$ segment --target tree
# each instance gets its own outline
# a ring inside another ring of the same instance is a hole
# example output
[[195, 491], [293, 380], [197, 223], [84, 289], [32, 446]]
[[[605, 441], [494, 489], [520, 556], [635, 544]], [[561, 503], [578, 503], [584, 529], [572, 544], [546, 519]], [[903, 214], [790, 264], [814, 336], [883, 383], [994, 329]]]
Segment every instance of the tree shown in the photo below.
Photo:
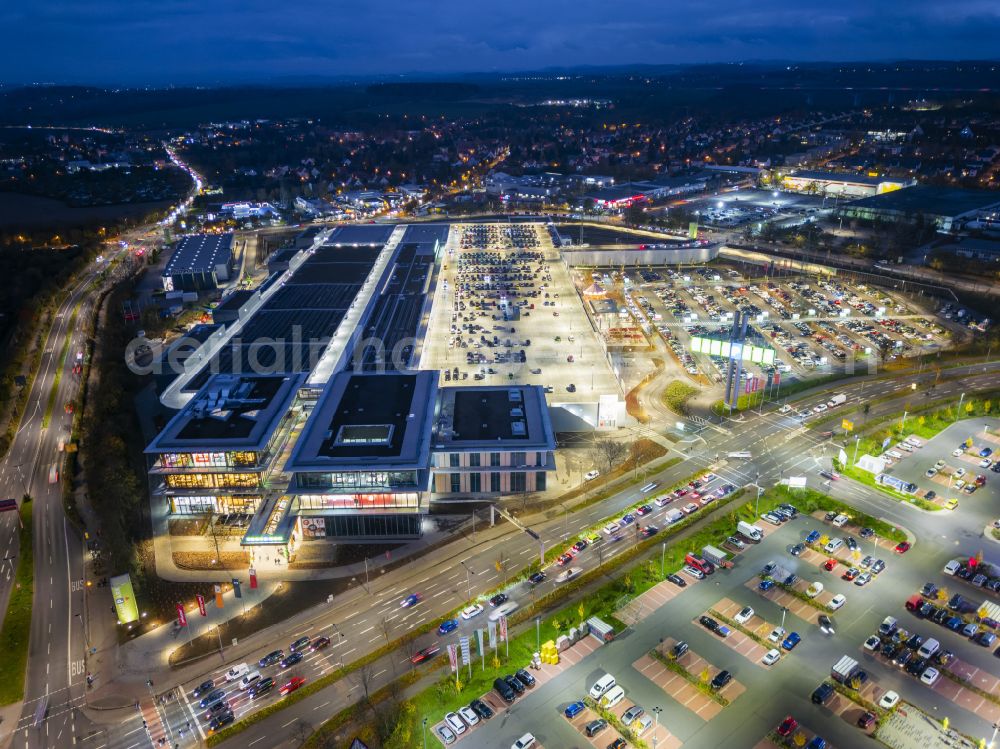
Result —
[[622, 461], [628, 452], [628, 447], [622, 442], [610, 437], [601, 437], [594, 440], [592, 448], [594, 453], [595, 461], [600, 463], [609, 474], [616, 465]]
[[950, 722], [948, 716], [944, 716], [941, 721], [942, 729], [946, 732], [949, 728]]
[[297, 719], [291, 729], [291, 736], [300, 746], [305, 743], [308, 738], [312, 735], [313, 731], [312, 726], [302, 719]]
[[370, 690], [374, 681], [374, 674], [371, 664], [365, 664], [355, 671], [355, 679], [358, 685], [363, 691], [366, 704], [371, 707]]
[[699, 675], [700, 680], [703, 684], [707, 684], [711, 680], [711, 675], [709, 670], [706, 666]]
[[807, 740], [805, 735], [800, 731], [795, 734], [793, 738], [793, 742], [796, 747], [801, 747], [805, 746]]
[[581, 626], [584, 620], [585, 608], [583, 602], [581, 601], [579, 605], [577, 610], [579, 617]]

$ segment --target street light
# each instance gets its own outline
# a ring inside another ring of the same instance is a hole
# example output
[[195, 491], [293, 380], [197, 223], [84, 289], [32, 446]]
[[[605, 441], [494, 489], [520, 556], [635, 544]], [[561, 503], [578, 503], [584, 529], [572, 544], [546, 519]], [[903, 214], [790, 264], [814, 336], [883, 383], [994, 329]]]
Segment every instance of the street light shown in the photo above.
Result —
[[464, 561], [460, 560], [460, 564], [465, 568], [467, 575], [467, 585], [468, 599], [471, 603], [471, 569], [466, 565]]
[[426, 727], [428, 722], [426, 717], [422, 719], [423, 735], [423, 749], [426, 749], [427, 745]]
[[655, 726], [654, 730], [653, 743], [654, 749], [658, 743], [658, 717], [663, 708], [657, 706], [651, 709], [654, 714]]

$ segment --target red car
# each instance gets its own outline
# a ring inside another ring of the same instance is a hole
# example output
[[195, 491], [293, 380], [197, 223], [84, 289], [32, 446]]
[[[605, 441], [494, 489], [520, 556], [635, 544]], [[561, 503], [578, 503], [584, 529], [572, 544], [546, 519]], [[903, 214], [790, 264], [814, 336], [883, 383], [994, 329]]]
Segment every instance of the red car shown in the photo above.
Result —
[[895, 552], [901, 554], [907, 552], [911, 548], [911, 544], [907, 541], [903, 541], [896, 545]]
[[557, 565], [563, 566], [572, 561], [573, 557], [570, 553], [563, 553], [556, 561]]
[[279, 693], [283, 696], [295, 691], [305, 683], [306, 679], [303, 677], [297, 677], [292, 678], [292, 679], [280, 687]]
[[439, 646], [435, 645], [423, 649], [413, 654], [410, 659], [412, 664], [418, 664], [430, 659], [440, 651]]
[[786, 737], [790, 736], [798, 727], [797, 721], [791, 716], [787, 716], [782, 722], [777, 729], [777, 733], [779, 736]]
[[837, 560], [833, 558], [829, 558], [823, 565], [823, 568], [828, 571], [833, 571], [837, 564]]

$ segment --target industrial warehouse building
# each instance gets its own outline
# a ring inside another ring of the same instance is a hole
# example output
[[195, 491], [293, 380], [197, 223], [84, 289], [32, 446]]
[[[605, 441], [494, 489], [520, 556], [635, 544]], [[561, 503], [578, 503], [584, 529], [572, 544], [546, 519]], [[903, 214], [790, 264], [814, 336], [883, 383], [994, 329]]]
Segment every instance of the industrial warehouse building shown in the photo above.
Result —
[[915, 221], [921, 218], [946, 232], [956, 229], [967, 223], [980, 221], [993, 223], [1000, 219], [1000, 194], [994, 191], [964, 189], [927, 185], [918, 185], [906, 189], [861, 199], [842, 206], [838, 209], [838, 214], [848, 218], [888, 221]]
[[233, 260], [233, 233], [222, 234], [200, 234], [186, 237], [179, 241], [166, 264], [162, 277], [163, 288], [167, 291], [196, 291], [216, 289], [221, 283], [230, 280]]
[[864, 197], [877, 195], [898, 190], [914, 183], [886, 177], [852, 174], [846, 174], [822, 170], [798, 170], [781, 177], [783, 188], [794, 191], [811, 193], [819, 195], [846, 197]]

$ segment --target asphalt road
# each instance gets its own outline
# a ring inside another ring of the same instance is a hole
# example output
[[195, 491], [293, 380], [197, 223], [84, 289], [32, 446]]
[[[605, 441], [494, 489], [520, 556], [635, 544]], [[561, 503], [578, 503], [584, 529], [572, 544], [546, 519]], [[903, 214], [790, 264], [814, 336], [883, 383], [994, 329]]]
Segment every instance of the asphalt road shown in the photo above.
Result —
[[[267, 642], [289, 642], [299, 634], [330, 633], [334, 621], [338, 630], [345, 632], [345, 642], [337, 656], [350, 660], [366, 649], [385, 641], [381, 621], [390, 623], [390, 639], [400, 636], [406, 628], [439, 617], [468, 601], [470, 587], [473, 598], [503, 581], [492, 565], [501, 554], [520, 567], [540, 551], [537, 543], [524, 534], [514, 534], [475, 551], [443, 569], [409, 574], [409, 567], [383, 576], [364, 609], [355, 604], [342, 608], [335, 606], [326, 614], [317, 616], [308, 627], [277, 628]], [[809, 430], [796, 420], [772, 412], [761, 415], [747, 415], [743, 422], [729, 422], [723, 432], [709, 428], [701, 432], [707, 444], [695, 447], [685, 461], [652, 478], [665, 486], [702, 468], [707, 470], [729, 451], [748, 450], [755, 455], [752, 460], [731, 462], [714, 471], [725, 481], [743, 484], [756, 481], [767, 487], [790, 475], [806, 475], [812, 487], [823, 486], [817, 472], [828, 465], [833, 450], [817, 432], [828, 427]], [[358, 695], [356, 685], [339, 684], [261, 722], [230, 743], [268, 742], [275, 746], [294, 741], [291, 734], [298, 719], [316, 725], [345, 703], [349, 694]], [[941, 531], [932, 518], [908, 511], [873, 490], [840, 481], [829, 488], [832, 494], [846, 499], [875, 515], [908, 526], [920, 536]], [[643, 497], [635, 487], [590, 507], [534, 528], [547, 544], [561, 543]], [[849, 416], [873, 399], [891, 395], [910, 396], [895, 378], [855, 383], [836, 390], [849, 396], [841, 410]], [[994, 366], [985, 374], [979, 364], [947, 371], [952, 375], [969, 375], [957, 383], [939, 383], [934, 398], [992, 385]], [[395, 662], [387, 659], [373, 667], [371, 689], [383, 685], [396, 671], [407, 667], [407, 653], [398, 653]], [[443, 639], [433, 634], [416, 639], [413, 650], [438, 642], [445, 643], [479, 624], [474, 620]], [[871, 404], [869, 419], [899, 410], [898, 400]], [[416, 608], [400, 611], [398, 602], [411, 592], [420, 592], [424, 599]], [[796, 403], [807, 408], [830, 399], [831, 388]], [[593, 550], [585, 551], [571, 564], [585, 569], [593, 561]], [[317, 675], [325, 664], [318, 658], [312, 671], [303, 671], [304, 676]], [[188, 691], [203, 678], [201, 674], [183, 682]], [[265, 645], [250, 655], [258, 658], [273, 646]], [[525, 598], [523, 589], [510, 591], [513, 599]], [[933, 380], [933, 372], [916, 379], [923, 384]], [[539, 592], [554, 584], [551, 575]], [[657, 524], [658, 514], [648, 521]], [[212, 673], [221, 679], [221, 670]]]

